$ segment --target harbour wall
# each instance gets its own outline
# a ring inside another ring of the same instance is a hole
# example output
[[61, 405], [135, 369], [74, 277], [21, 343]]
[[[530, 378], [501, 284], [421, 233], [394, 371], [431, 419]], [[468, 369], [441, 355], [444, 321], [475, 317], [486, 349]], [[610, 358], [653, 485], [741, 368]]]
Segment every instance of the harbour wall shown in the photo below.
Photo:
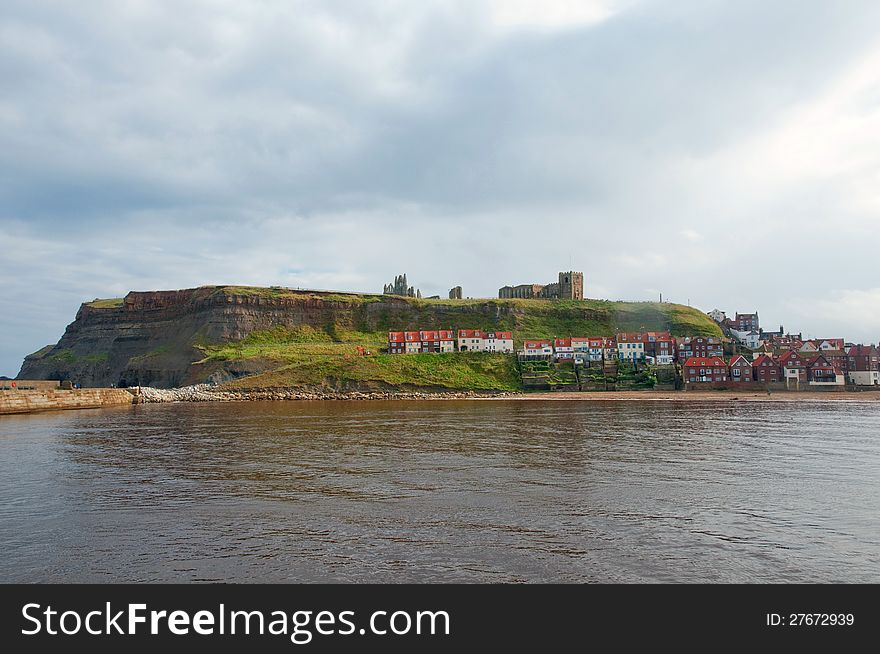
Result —
[[59, 390], [50, 389], [34, 390], [0, 390], [0, 415], [71, 409], [98, 408], [108, 406], [129, 405], [133, 403], [136, 398], [126, 389], [102, 388], [91, 389]]

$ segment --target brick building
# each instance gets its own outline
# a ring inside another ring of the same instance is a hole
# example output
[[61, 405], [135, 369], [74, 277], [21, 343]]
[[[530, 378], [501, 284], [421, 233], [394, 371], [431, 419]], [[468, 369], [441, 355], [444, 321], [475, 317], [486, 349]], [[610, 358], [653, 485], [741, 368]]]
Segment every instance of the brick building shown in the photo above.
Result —
[[768, 383], [781, 382], [783, 378], [782, 368], [777, 361], [767, 354], [762, 354], [755, 359], [752, 363], [753, 377], [757, 382]]
[[678, 360], [682, 363], [693, 357], [703, 358], [712, 357], [719, 357], [723, 355], [723, 347], [720, 339], [716, 337], [686, 337], [679, 340], [677, 345], [678, 351]]
[[717, 356], [711, 357], [691, 357], [683, 364], [683, 376], [685, 383], [712, 382], [724, 382], [728, 380], [728, 369], [727, 365], [721, 357]]
[[753, 381], [753, 370], [752, 363], [747, 360], [743, 355], [735, 355], [730, 361], [728, 365], [730, 381], [736, 382], [749, 383]]
[[847, 353], [847, 363], [846, 367], [848, 380], [851, 384], [872, 386], [880, 384], [880, 354], [877, 347], [870, 345], [852, 345]]

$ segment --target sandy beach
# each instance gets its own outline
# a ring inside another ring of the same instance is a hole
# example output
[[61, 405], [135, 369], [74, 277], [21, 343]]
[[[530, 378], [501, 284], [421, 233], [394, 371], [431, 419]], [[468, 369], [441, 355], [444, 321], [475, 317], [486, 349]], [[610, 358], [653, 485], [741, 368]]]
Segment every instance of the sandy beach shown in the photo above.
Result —
[[880, 402], [880, 392], [875, 391], [853, 392], [830, 392], [784, 391], [771, 392], [763, 391], [739, 391], [613, 391], [591, 392], [548, 392], [511, 395], [503, 397], [486, 397], [474, 398], [487, 400], [498, 399], [512, 399], [528, 401], [544, 400], [565, 401], [577, 400], [584, 401], [671, 401], [690, 402], [701, 401], [780, 402], [873, 401]]

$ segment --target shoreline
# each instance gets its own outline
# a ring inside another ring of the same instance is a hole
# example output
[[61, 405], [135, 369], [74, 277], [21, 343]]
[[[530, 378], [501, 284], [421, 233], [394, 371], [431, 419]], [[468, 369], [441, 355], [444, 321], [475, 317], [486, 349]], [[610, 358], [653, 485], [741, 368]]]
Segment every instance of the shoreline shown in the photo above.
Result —
[[880, 402], [880, 391], [775, 391], [758, 390], [714, 391], [710, 390], [692, 391], [651, 390], [631, 391], [569, 391], [528, 393], [508, 391], [443, 391], [439, 390], [371, 391], [347, 391], [288, 389], [248, 389], [236, 390], [201, 385], [176, 389], [156, 389], [144, 387], [140, 389], [137, 403], [202, 402], [291, 401], [378, 401], [470, 400], [491, 401], [505, 400], [526, 401], [642, 401], [687, 402], [824, 402], [832, 401]]

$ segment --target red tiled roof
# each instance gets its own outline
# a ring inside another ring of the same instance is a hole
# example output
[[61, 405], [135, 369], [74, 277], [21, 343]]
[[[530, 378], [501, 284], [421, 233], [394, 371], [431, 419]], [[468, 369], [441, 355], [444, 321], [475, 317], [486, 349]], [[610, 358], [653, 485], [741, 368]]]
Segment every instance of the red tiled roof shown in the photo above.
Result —
[[512, 340], [512, 332], [508, 331], [492, 331], [484, 333], [484, 338], [493, 338], [497, 340]]
[[751, 368], [752, 363], [747, 360], [743, 355], [735, 355], [730, 361], [728, 365], [732, 367], [737, 364], [741, 361], [750, 366]]
[[389, 342], [404, 342], [404, 332], [389, 332]]
[[552, 346], [552, 342], [547, 340], [528, 340], [524, 342], [524, 349], [540, 349]]
[[554, 347], [571, 347], [572, 338], [557, 338], [554, 342]]
[[788, 350], [779, 357], [778, 362], [781, 365], [787, 364], [790, 359], [795, 358], [803, 360], [803, 359], [796, 350]]
[[477, 330], [463, 329], [458, 331], [458, 338], [483, 338], [482, 330]]
[[714, 356], [716, 357], [692, 357], [688, 358], [683, 367], [701, 367], [705, 368], [712, 367], [727, 367], [727, 365], [721, 357]]
[[780, 364], [770, 356], [766, 354], [762, 354], [756, 358], [752, 363], [752, 367], [757, 367], [763, 364], [765, 361], [777, 366]]

